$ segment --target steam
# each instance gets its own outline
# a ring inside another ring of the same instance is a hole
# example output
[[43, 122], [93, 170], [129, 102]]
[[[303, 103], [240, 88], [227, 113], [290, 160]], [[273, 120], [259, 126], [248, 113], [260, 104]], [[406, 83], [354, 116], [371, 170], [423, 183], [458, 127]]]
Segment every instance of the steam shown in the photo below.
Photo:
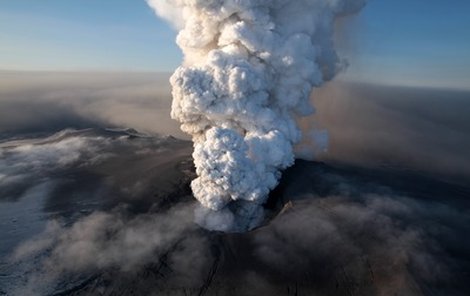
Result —
[[210, 0], [148, 0], [149, 5], [161, 16], [180, 29], [177, 42], [184, 52], [185, 60], [172, 76], [173, 100], [171, 116], [181, 123], [181, 129], [192, 136], [194, 143], [194, 158], [198, 178], [192, 182], [192, 191], [202, 206], [197, 215], [200, 224], [210, 229], [226, 231], [244, 231], [257, 226], [263, 218], [262, 206], [271, 190], [277, 185], [282, 170], [292, 165], [294, 161], [293, 146], [301, 140], [302, 135], [296, 123], [296, 117], [310, 115], [315, 109], [308, 103], [312, 89], [333, 78], [345, 65], [334, 49], [333, 38], [334, 20], [340, 16], [356, 12], [364, 5], [366, 0]]

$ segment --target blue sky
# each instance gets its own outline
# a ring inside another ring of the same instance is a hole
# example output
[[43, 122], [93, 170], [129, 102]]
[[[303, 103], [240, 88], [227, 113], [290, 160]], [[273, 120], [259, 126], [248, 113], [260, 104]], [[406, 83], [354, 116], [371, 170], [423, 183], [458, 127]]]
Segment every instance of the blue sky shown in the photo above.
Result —
[[[139, 71], [172, 71], [181, 61], [181, 53], [174, 43], [175, 33], [169, 26], [157, 18], [143, 0], [119, 0], [107, 1], [85, 0], [0, 0], [0, 69], [22, 70]], [[470, 88], [470, 0], [370, 0], [368, 6], [355, 18], [343, 23], [339, 40], [339, 48], [343, 55], [349, 58], [351, 67], [342, 77], [348, 79], [403, 85], [426, 85], [461, 88]]]

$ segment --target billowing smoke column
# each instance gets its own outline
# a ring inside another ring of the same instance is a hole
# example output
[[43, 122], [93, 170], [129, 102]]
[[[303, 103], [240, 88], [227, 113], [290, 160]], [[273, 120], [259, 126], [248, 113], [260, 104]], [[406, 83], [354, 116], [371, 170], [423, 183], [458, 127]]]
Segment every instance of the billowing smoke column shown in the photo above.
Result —
[[203, 206], [195, 213], [199, 223], [209, 229], [227, 231], [245, 231], [257, 226], [263, 218], [262, 204], [266, 201], [269, 191], [277, 185], [282, 170], [293, 164], [294, 160], [293, 146], [301, 140], [301, 133], [294, 118], [314, 113], [308, 101], [312, 89], [333, 78], [344, 65], [337, 55], [333, 46], [334, 21], [336, 17], [356, 12], [365, 4], [365, 0], [148, 0], [150, 6], [156, 10], [157, 14], [173, 23], [180, 30], [177, 41], [185, 56], [185, 61], [172, 76], [173, 100], [171, 116], [181, 123], [181, 129], [192, 136], [194, 143], [193, 155], [198, 177], [191, 184], [194, 195]]

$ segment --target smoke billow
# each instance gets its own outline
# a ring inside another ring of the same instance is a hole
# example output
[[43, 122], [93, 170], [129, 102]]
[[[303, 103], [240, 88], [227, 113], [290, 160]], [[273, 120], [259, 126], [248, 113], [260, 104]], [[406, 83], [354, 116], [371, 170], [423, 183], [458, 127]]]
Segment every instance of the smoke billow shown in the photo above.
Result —
[[172, 76], [173, 100], [171, 116], [181, 123], [181, 129], [192, 136], [195, 150], [193, 155], [198, 176], [192, 183], [193, 193], [203, 206], [197, 214], [201, 224], [210, 229], [228, 231], [242, 231], [256, 227], [262, 218], [262, 204], [266, 201], [269, 191], [276, 186], [280, 177], [280, 171], [292, 165], [294, 161], [293, 146], [301, 140], [301, 133], [296, 123], [295, 117], [312, 114], [314, 110], [308, 102], [312, 89], [333, 78], [345, 65], [334, 49], [333, 38], [334, 20], [340, 16], [357, 12], [365, 4], [365, 0], [338, 0], [334, 1], [288, 0], [217, 0], [211, 1], [189, 0], [148, 0], [149, 5], [162, 17], [167, 19], [180, 29], [177, 42], [185, 54], [185, 61]]

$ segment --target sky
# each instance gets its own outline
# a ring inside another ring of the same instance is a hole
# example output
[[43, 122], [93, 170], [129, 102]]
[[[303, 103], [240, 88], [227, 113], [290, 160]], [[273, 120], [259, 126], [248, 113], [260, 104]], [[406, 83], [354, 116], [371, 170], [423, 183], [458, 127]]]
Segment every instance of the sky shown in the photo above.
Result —
[[[0, 0], [0, 69], [6, 70], [45, 71], [126, 71], [172, 72], [183, 58], [174, 41], [176, 33], [169, 25], [157, 18], [144, 0], [119, 0], [107, 1], [85, 0]], [[341, 78], [345, 79], [396, 85], [428, 86], [470, 89], [470, 1], [466, 0], [371, 0], [359, 15], [340, 22], [337, 42], [340, 53], [349, 59], [350, 67]]]

